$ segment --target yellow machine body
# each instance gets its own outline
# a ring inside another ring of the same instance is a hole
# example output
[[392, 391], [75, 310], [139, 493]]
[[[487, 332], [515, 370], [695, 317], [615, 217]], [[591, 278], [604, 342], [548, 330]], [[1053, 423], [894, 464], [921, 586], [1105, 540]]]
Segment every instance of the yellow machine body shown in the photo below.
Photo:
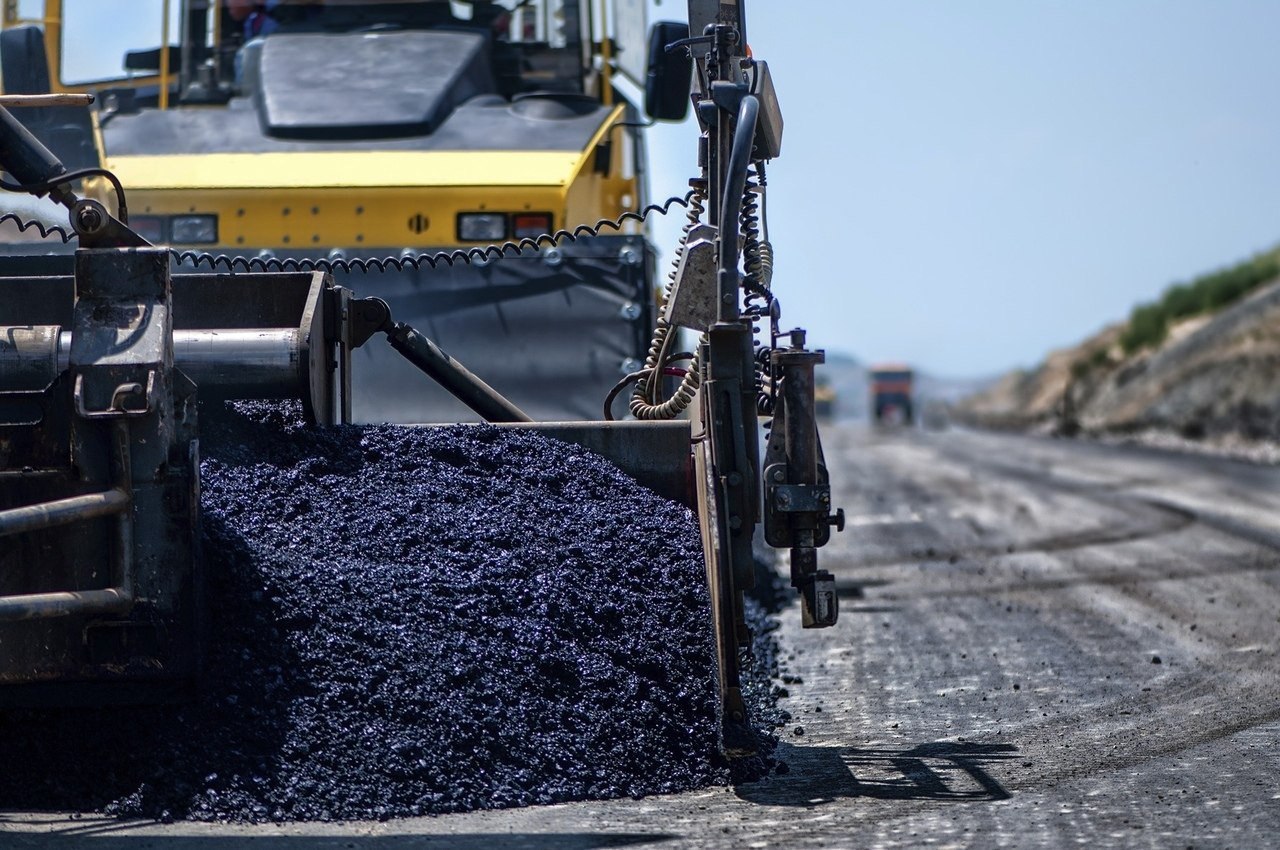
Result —
[[218, 239], [201, 249], [273, 248], [284, 254], [294, 247], [413, 249], [453, 248], [468, 244], [457, 237], [457, 215], [470, 212], [549, 213], [552, 230], [618, 216], [636, 195], [635, 180], [592, 173], [589, 167], [597, 143], [577, 155], [554, 152], [323, 152], [300, 154], [228, 154], [107, 157], [107, 165], [131, 190], [135, 213], [150, 215], [212, 214], [218, 216]]
[[[644, 206], [646, 165], [637, 112], [617, 94], [614, 27], [644, 33], [615, 0], [541, 0], [471, 5], [473, 20], [454, 19], [456, 5], [440, 0], [278, 4], [266, 36], [251, 37], [222, 0], [4, 0], [5, 85], [96, 95], [98, 111], [81, 123], [77, 154], [111, 170], [127, 188], [132, 227], [151, 242], [194, 254], [185, 264], [213, 268], [214, 257], [310, 261], [396, 258], [456, 252], [622, 218]], [[420, 266], [349, 281], [350, 287], [388, 299], [398, 314], [430, 327], [446, 350], [543, 419], [595, 419], [607, 389], [643, 359], [654, 317], [656, 255], [642, 226], [632, 219], [545, 256], [546, 242], [490, 269], [450, 260], [442, 270]], [[358, 418], [441, 421], [471, 418], [444, 397], [430, 394], [385, 405], [386, 387], [374, 386], [356, 402]], [[85, 56], [109, 50], [93, 35], [109, 19], [111, 51], [123, 51], [124, 77]], [[358, 360], [356, 369], [397, 384], [396, 365]], [[43, 81], [17, 66], [22, 50], [49, 71]], [[109, 200], [109, 187], [90, 181], [85, 193]], [[372, 103], [384, 103], [386, 111], [360, 126]], [[501, 224], [468, 230], [463, 221], [486, 218]], [[647, 50], [642, 39], [626, 51], [633, 58]], [[78, 161], [49, 142], [66, 162]]]

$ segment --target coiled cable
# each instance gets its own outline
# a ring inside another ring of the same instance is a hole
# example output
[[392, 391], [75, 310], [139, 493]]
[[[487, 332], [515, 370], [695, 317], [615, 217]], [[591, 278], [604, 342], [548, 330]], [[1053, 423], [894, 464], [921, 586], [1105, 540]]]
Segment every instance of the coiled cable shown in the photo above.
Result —
[[39, 235], [41, 239], [47, 239], [53, 236], [59, 237], [63, 243], [68, 243], [75, 237], [74, 233], [58, 225], [49, 225], [37, 220], [27, 220], [15, 213], [8, 213], [0, 214], [0, 224], [7, 222], [15, 224], [20, 234], [29, 229], [35, 229]]
[[[648, 374], [647, 370], [642, 369], [628, 374], [615, 385], [606, 396], [603, 408], [603, 416], [606, 421], [614, 421], [613, 408], [614, 402], [624, 389]], [[674, 368], [671, 364], [679, 362], [683, 360], [696, 361], [698, 355], [692, 352], [680, 352], [669, 357], [662, 371], [663, 375], [667, 377], [677, 377], [683, 379], [688, 375], [689, 369]]]
[[757, 396], [757, 413], [762, 416], [772, 416], [776, 409], [777, 388], [772, 369], [772, 349], [767, 346], [758, 346], [755, 351], [755, 361], [754, 365], [755, 385]]
[[[629, 405], [630, 413], [638, 420], [667, 420], [676, 418], [691, 405], [701, 384], [702, 365], [699, 357], [694, 356], [680, 383], [670, 397], [664, 400], [658, 398], [666, 365], [673, 358], [669, 351], [676, 337], [670, 322], [660, 314], [673, 294], [679, 266], [690, 234], [699, 224], [705, 209], [707, 181], [701, 179], [691, 181], [693, 187], [687, 198], [687, 219], [668, 280], [659, 300], [659, 315], [643, 368], [627, 377], [617, 390], [634, 380], [635, 385]], [[695, 349], [701, 351], [705, 333]], [[611, 411], [606, 403], [606, 418], [611, 418]]]
[[[771, 332], [777, 332], [778, 305], [771, 288], [773, 272], [773, 258], [772, 247], [767, 238], [767, 224], [762, 212], [767, 184], [764, 161], [756, 161], [753, 165], [745, 184], [740, 218], [743, 243], [744, 275], [742, 281], [744, 293], [743, 314], [751, 319], [753, 334], [759, 335], [761, 322], [768, 318]], [[770, 416], [776, 407], [775, 390], [772, 372], [771, 348], [757, 342], [754, 366], [754, 387], [757, 399], [757, 410], [761, 415]]]
[[776, 300], [771, 290], [773, 274], [773, 251], [764, 229], [767, 225], [762, 214], [763, 200], [767, 186], [764, 162], [760, 161], [753, 164], [753, 171], [749, 173], [745, 186], [740, 217], [743, 245], [744, 281], [744, 313], [754, 319], [770, 316]]
[[[674, 206], [688, 207], [696, 191], [692, 190], [683, 196], [674, 196], [658, 204], [652, 204], [639, 211], [628, 211], [613, 219], [602, 219], [592, 225], [583, 225], [513, 241], [466, 249], [380, 258], [306, 258], [244, 257], [169, 248], [170, 254], [179, 265], [189, 264], [196, 269], [206, 264], [211, 271], [221, 268], [231, 272], [310, 271], [357, 273], [415, 270], [487, 261], [518, 255], [528, 250], [536, 250], [599, 235], [606, 229], [620, 231], [627, 222], [643, 223], [653, 214], [667, 215]], [[0, 179], [0, 189], [18, 192], [38, 193], [65, 182], [97, 175], [106, 177], [116, 189], [122, 223], [127, 223], [127, 203], [123, 189], [115, 175], [105, 169], [94, 168], [72, 172], [49, 182], [37, 184], [15, 184]], [[11, 212], [0, 215], [0, 223], [13, 222], [21, 233], [34, 227], [43, 239], [56, 234], [65, 244], [76, 237], [75, 233], [60, 226], [27, 219]]]

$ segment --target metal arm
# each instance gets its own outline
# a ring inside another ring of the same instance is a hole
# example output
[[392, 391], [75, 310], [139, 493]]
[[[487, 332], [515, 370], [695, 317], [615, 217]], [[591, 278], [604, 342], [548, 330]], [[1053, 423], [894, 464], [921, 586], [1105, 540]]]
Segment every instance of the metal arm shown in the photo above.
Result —
[[[65, 166], [28, 130], [4, 107], [0, 105], [0, 161], [7, 172], [23, 185], [45, 184], [67, 173]], [[48, 194], [52, 199], [70, 209], [78, 200], [68, 184], [59, 184], [38, 195]]]
[[[705, 368], [701, 412], [707, 440], [698, 452], [703, 472], [698, 481], [716, 527], [708, 532], [708, 571], [717, 636], [724, 750], [731, 755], [753, 751], [754, 743], [740, 689], [739, 651], [751, 640], [745, 623], [743, 593], [754, 585], [754, 533], [763, 516], [767, 543], [791, 550], [792, 583], [800, 592], [805, 627], [834, 626], [838, 614], [833, 576], [817, 569], [816, 549], [829, 540], [831, 524], [842, 525], [842, 515], [829, 516], [830, 493], [813, 411], [814, 367], [823, 360], [823, 353], [806, 350], [803, 330], [791, 333], [791, 346], [783, 351], [756, 345], [754, 322], [767, 318], [776, 323], [777, 302], [768, 291], [768, 313], [743, 309], [742, 240], [743, 201], [751, 162], [778, 156], [783, 122], [766, 66], [747, 58], [742, 2], [689, 0], [691, 32], [703, 35], [688, 40], [698, 62], [696, 113], [703, 130], [699, 156], [710, 187], [709, 232], [714, 235], [716, 250], [715, 309], [701, 353]], [[759, 440], [759, 416], [774, 414], [763, 476]]]
[[389, 306], [382, 299], [371, 297], [360, 299], [347, 299], [343, 312], [348, 316], [348, 325], [344, 330], [344, 345], [350, 349], [358, 348], [376, 333], [384, 332], [391, 347], [465, 405], [489, 422], [500, 423], [531, 422], [531, 418], [518, 407], [444, 351], [433, 341], [406, 323], [393, 321]]

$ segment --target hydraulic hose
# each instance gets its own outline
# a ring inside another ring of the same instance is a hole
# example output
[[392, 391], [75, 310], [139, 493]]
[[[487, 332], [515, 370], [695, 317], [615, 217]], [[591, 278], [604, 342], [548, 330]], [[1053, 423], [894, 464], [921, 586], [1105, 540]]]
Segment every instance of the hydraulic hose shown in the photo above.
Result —
[[738, 318], [738, 276], [740, 225], [741, 207], [750, 165], [760, 101], [753, 94], [744, 96], [738, 111], [737, 121], [721, 199], [719, 275], [719, 316], [722, 321]]

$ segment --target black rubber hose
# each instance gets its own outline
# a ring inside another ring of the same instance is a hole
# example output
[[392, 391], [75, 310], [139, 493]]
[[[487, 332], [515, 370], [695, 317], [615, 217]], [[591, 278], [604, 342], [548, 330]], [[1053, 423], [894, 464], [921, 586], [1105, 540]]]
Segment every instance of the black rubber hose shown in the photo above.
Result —
[[[70, 172], [65, 172], [46, 181], [31, 183], [13, 183], [0, 179], [0, 188], [8, 191], [29, 193], [39, 197], [57, 190], [60, 186], [89, 177], [100, 176], [108, 180], [112, 185], [117, 201], [117, 219], [124, 224], [128, 225], [128, 210], [125, 192], [121, 181], [110, 171], [104, 168], [92, 167]], [[75, 195], [71, 192], [69, 195], [74, 203]]]
[[[729, 307], [737, 312], [738, 271], [741, 204], [749, 169], [760, 102], [754, 95], [745, 95], [740, 106], [721, 200], [719, 290], [721, 296], [720, 315]], [[732, 303], [725, 297], [731, 295]]]

